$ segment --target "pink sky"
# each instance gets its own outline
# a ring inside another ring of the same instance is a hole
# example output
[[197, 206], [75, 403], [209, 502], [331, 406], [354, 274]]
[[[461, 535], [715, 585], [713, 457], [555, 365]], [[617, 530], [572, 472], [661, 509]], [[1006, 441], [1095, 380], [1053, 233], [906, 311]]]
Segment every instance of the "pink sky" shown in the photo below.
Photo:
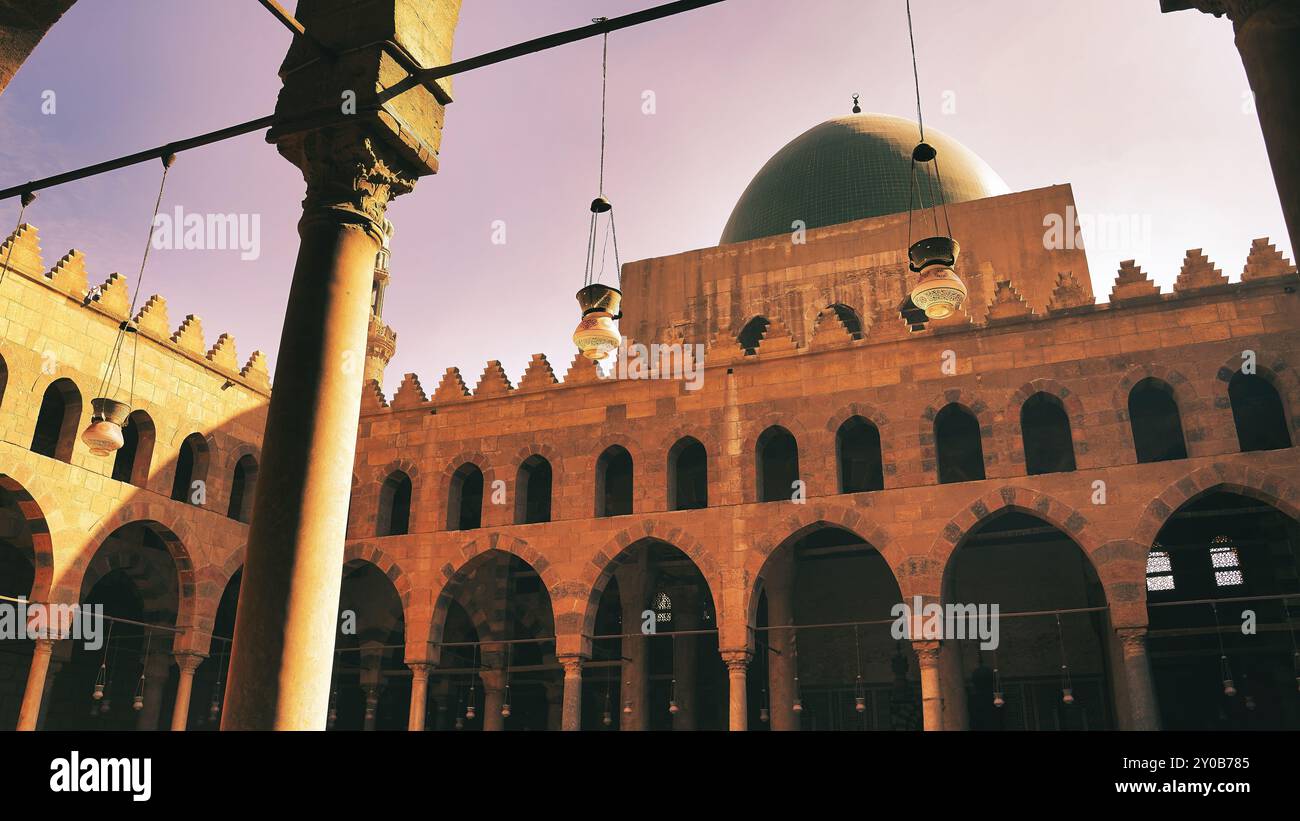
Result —
[[[980, 154], [1016, 191], [1069, 181], [1082, 212], [1150, 219], [1149, 247], [1089, 249], [1095, 291], [1105, 300], [1119, 261], [1132, 257], [1168, 289], [1187, 249], [1200, 246], [1227, 275], [1237, 278], [1252, 238], [1267, 236], [1293, 257], [1229, 22], [1197, 13], [1160, 14], [1158, 0], [1043, 3], [1039, 0], [913, 0], [926, 120]], [[575, 353], [569, 338], [577, 317], [573, 293], [581, 286], [589, 202], [596, 192], [600, 42], [594, 39], [456, 77], [437, 176], [427, 178], [389, 210], [396, 228], [385, 320], [397, 331], [399, 348], [384, 385], [391, 396], [405, 372], [416, 372], [430, 393], [448, 366], [459, 366], [471, 388], [489, 359], [499, 359], [516, 382], [532, 353], [545, 352], [561, 377]], [[737, 198], [762, 164], [786, 142], [822, 120], [846, 114], [855, 91], [868, 111], [915, 116], [903, 0], [731, 0], [723, 4], [611, 36], [608, 196], [616, 205], [624, 261], [714, 245]], [[82, 0], [48, 35], [0, 99], [0, 185], [10, 185], [271, 113], [289, 34], [254, 0]], [[261, 215], [261, 255], [243, 262], [236, 251], [154, 251], [143, 291], [166, 296], [173, 327], [188, 313], [201, 315], [209, 345], [223, 330], [236, 335], [241, 360], [258, 347], [274, 358], [297, 242], [302, 176], [256, 134], [182, 154], [171, 174], [164, 209]], [[162, 166], [151, 163], [43, 192], [26, 219], [40, 228], [47, 267], [73, 246], [86, 253], [94, 282], [116, 270], [134, 279]], [[655, 4], [656, 0], [468, 0], [455, 38], [457, 59]], [[644, 90], [656, 92], [657, 114], [641, 114]], [[493, 221], [506, 221], [507, 244], [492, 244]], [[56, 114], [40, 113], [45, 90], [56, 93]], [[0, 221], [16, 220], [17, 201], [9, 201]]]

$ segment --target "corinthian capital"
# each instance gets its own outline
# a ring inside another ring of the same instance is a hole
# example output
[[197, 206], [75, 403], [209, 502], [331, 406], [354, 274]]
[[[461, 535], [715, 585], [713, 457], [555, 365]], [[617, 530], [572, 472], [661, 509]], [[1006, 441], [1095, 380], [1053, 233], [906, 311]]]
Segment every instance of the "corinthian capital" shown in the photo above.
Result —
[[417, 177], [387, 145], [353, 126], [329, 126], [322, 128], [282, 135], [276, 142], [279, 152], [301, 169], [307, 185], [307, 193], [302, 206], [307, 213], [317, 209], [343, 210], [364, 218], [372, 227], [377, 238], [382, 237], [386, 208], [392, 199], [413, 190]]

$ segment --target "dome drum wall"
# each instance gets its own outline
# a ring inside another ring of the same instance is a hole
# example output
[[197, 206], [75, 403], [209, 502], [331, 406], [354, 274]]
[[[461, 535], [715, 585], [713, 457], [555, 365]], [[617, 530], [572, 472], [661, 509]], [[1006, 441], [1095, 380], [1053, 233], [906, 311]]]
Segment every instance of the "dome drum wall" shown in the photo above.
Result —
[[[781, 320], [801, 346], [809, 342], [819, 314], [831, 304], [844, 304], [857, 312], [869, 341], [909, 335], [897, 309], [917, 278], [908, 268], [908, 216], [905, 212], [808, 230], [805, 244], [793, 244], [790, 233], [624, 264], [622, 282], [627, 301], [621, 331], [631, 339], [647, 342], [675, 338], [704, 343], [716, 334], [732, 332], [757, 315]], [[1087, 300], [1093, 297], [1086, 255], [1083, 247], [1049, 248], [1045, 240], [1044, 218], [1075, 208], [1072, 188], [1067, 184], [952, 204], [947, 208], [954, 235], [963, 249], [955, 270], [969, 290], [964, 312], [942, 322], [984, 321], [999, 280], [1009, 280], [1034, 313], [1045, 314], [1061, 272], [1071, 272]], [[927, 218], [922, 232], [914, 226], [912, 240], [924, 238], [931, 226]]]

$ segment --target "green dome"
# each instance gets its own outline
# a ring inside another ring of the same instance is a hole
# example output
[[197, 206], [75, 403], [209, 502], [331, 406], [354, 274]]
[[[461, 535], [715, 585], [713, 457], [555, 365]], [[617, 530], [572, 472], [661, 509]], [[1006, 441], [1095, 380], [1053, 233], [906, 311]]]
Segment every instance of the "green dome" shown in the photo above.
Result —
[[[737, 202], [719, 244], [734, 243], [791, 232], [793, 221], [802, 220], [809, 229], [908, 211], [912, 150], [920, 139], [916, 122], [882, 114], [859, 114], [829, 120], [805, 132], [774, 155], [756, 175]], [[926, 141], [937, 150], [944, 197], [949, 204], [1009, 193], [1007, 185], [984, 161], [960, 143], [934, 129], [926, 129]], [[918, 166], [917, 189], [924, 189], [933, 165]]]

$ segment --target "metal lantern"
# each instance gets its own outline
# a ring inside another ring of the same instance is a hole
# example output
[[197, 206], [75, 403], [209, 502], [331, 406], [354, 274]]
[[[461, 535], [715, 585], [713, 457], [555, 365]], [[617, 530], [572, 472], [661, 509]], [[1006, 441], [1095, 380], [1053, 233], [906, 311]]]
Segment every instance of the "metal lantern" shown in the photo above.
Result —
[[938, 320], [949, 317], [961, 309], [968, 295], [966, 286], [953, 270], [961, 247], [956, 241], [946, 236], [934, 236], [914, 242], [909, 249], [910, 269], [920, 276], [910, 295], [913, 303], [924, 312], [929, 319]]
[[92, 415], [91, 422], [82, 435], [82, 439], [95, 456], [106, 456], [120, 449], [124, 443], [123, 430], [131, 410], [129, 405], [112, 399], [100, 397], [92, 400]]
[[595, 361], [605, 359], [620, 343], [622, 337], [613, 323], [622, 317], [620, 309], [622, 294], [617, 288], [597, 283], [585, 287], [575, 294], [582, 310], [582, 317], [572, 339], [584, 357]]
[[1076, 701], [1071, 687], [1065, 687], [1063, 690], [1063, 695], [1062, 700], [1064, 704], [1071, 705]]
[[995, 708], [1000, 708], [1005, 705], [1005, 701], [1002, 692], [997, 691], [994, 693], [993, 704]]
[[1225, 696], [1229, 697], [1233, 697], [1237, 694], [1237, 690], [1232, 679], [1225, 679], [1223, 682], [1223, 691]]
[[144, 697], [141, 695], [136, 695], [133, 700], [132, 709], [137, 712], [143, 710], [144, 706]]

